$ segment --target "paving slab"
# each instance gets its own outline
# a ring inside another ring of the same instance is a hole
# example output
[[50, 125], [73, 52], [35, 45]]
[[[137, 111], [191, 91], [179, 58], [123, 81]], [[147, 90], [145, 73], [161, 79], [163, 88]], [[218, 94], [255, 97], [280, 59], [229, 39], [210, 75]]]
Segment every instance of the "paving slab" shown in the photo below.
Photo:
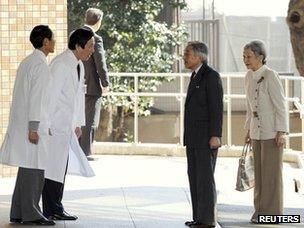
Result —
[[[96, 176], [91, 178], [85, 178], [74, 176], [67, 176], [63, 203], [68, 212], [79, 216], [78, 221], [59, 222], [53, 227], [84, 228], [180, 228], [185, 227], [184, 222], [191, 219], [191, 208], [187, 175], [186, 158], [182, 157], [140, 156], [126, 156], [98, 155], [98, 160], [89, 162], [95, 170]], [[222, 227], [256, 227], [248, 222], [253, 211], [252, 203], [253, 199], [253, 190], [240, 193], [234, 190], [238, 162], [238, 158], [229, 158], [219, 157], [215, 174], [217, 183], [218, 201], [218, 221]], [[293, 179], [302, 170], [289, 163], [284, 163], [284, 186], [285, 214], [300, 214], [304, 219], [304, 196], [294, 192]], [[15, 178], [1, 178], [0, 183], [0, 228], [21, 227], [8, 224], [11, 196], [15, 182]], [[303, 227], [303, 220], [301, 224], [275, 225], [259, 225], [258, 227]]]

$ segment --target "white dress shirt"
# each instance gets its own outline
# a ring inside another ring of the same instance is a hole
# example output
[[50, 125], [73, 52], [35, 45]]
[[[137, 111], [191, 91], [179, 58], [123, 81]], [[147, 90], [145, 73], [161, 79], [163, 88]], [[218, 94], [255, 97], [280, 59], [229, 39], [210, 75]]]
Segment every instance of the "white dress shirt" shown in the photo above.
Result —
[[193, 77], [193, 78], [197, 76], [196, 75], [202, 66], [204, 64], [200, 64], [196, 69], [194, 72], [195, 74]]

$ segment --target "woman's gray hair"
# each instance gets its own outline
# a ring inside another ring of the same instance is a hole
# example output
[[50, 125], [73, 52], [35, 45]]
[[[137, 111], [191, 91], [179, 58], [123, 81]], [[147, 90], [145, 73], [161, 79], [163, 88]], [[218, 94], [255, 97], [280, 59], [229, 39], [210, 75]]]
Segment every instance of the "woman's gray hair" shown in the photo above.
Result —
[[102, 20], [103, 14], [103, 13], [100, 9], [94, 8], [91, 8], [87, 9], [87, 10], [85, 14], [85, 23], [88, 25], [94, 25], [100, 20]]
[[263, 56], [262, 63], [263, 65], [266, 64], [266, 56], [267, 58], [266, 48], [264, 42], [260, 40], [256, 40], [252, 41], [244, 46], [244, 49], [249, 49], [253, 52], [256, 57], [263, 55], [261, 56]]
[[206, 44], [202, 42], [196, 41], [192, 41], [187, 43], [187, 47], [191, 46], [194, 54], [194, 55], [199, 56], [201, 56], [203, 59], [203, 61], [207, 61], [208, 55], [208, 48]]

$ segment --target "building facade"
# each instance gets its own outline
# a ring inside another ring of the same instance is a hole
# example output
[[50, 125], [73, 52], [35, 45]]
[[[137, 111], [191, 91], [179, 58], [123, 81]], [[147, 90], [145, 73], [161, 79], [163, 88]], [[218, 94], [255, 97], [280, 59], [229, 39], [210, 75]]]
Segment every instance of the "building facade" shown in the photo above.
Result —
[[[33, 27], [40, 24], [48, 25], [54, 32], [56, 41], [55, 54], [50, 54], [49, 61], [58, 53], [65, 49], [67, 41], [67, 0], [0, 0], [0, 143], [1, 145], [6, 132], [9, 118], [9, 114], [14, 83], [17, 68], [19, 64], [26, 56], [32, 52], [33, 48], [29, 40], [30, 33]], [[10, 176], [15, 173], [16, 169], [0, 165], [0, 176]]]

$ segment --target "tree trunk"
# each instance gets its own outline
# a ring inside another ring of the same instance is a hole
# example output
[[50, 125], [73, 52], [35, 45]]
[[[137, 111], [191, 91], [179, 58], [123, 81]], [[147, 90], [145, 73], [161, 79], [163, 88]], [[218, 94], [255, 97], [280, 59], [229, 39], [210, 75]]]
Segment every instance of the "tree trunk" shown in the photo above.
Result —
[[119, 107], [109, 105], [108, 107], [104, 108], [101, 110], [99, 127], [98, 130], [95, 135], [95, 139], [98, 141], [105, 142], [122, 142], [126, 140], [126, 136], [125, 131], [126, 127], [123, 125], [125, 125], [125, 121], [124, 110], [122, 106], [117, 106]]
[[304, 76], [304, 13], [302, 9], [304, 8], [304, 1], [302, 0], [290, 0], [289, 4], [288, 13], [286, 20], [290, 30], [291, 41], [297, 68], [301, 76]]
[[100, 119], [98, 131], [96, 133], [95, 138], [99, 141], [105, 142], [109, 141], [113, 141], [113, 133], [112, 135], [113, 129], [113, 109], [111, 105], [106, 106], [108, 107], [102, 108], [100, 115]]
[[113, 132], [113, 141], [116, 142], [120, 142], [124, 141], [125, 135], [125, 133], [124, 128], [125, 130], [124, 123], [124, 111], [122, 106], [118, 106], [116, 115], [115, 120], [113, 123], [114, 127]]

